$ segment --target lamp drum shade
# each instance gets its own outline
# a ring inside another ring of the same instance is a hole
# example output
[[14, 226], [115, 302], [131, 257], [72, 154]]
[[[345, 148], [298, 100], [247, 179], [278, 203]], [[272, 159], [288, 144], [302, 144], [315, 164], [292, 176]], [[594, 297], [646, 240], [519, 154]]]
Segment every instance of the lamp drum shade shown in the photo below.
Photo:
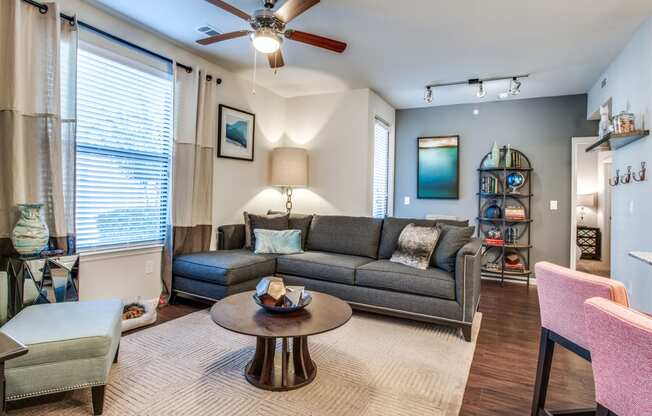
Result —
[[597, 194], [595, 193], [591, 193], [587, 194], [581, 194], [577, 196], [577, 205], [581, 207], [590, 208], [596, 208], [597, 206]]
[[271, 178], [270, 182], [272, 186], [285, 187], [304, 187], [308, 185], [308, 157], [306, 149], [290, 147], [280, 147], [273, 149], [272, 157]]

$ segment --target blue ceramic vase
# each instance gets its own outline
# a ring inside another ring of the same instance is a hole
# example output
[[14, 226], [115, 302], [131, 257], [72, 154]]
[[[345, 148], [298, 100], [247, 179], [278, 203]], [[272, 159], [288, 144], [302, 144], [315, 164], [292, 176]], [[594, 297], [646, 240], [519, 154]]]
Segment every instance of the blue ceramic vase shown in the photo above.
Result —
[[18, 207], [20, 212], [19, 219], [14, 228], [11, 237], [12, 242], [15, 249], [20, 255], [26, 256], [37, 255], [46, 248], [49, 240], [49, 230], [41, 214], [42, 204], [19, 204]]

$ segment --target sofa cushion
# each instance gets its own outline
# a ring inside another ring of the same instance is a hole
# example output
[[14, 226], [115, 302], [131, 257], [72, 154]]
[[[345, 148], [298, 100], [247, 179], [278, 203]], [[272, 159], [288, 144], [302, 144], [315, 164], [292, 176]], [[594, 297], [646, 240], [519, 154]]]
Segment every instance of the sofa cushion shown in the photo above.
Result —
[[382, 224], [382, 219], [366, 217], [332, 216], [326, 216], [314, 215], [308, 236], [308, 250], [329, 252], [357, 256], [363, 256], [377, 259], [378, 247]]
[[[291, 213], [289, 216], [288, 229], [300, 230], [302, 235], [302, 248], [305, 249], [308, 237], [308, 235], [313, 216], [312, 214], [305, 214]], [[283, 212], [277, 211], [269, 210], [267, 215], [275, 215], [284, 214]]]
[[26, 345], [30, 351], [25, 355], [5, 362], [6, 368], [14, 368], [100, 357], [108, 357], [114, 339], [120, 337], [121, 327], [122, 301], [116, 299], [104, 300], [39, 304], [26, 307], [1, 328], [4, 332]]
[[175, 257], [173, 264], [173, 274], [187, 278], [227, 286], [264, 276], [271, 275], [275, 272], [275, 255], [267, 254], [254, 254], [251, 250], [239, 249], [196, 253]]
[[455, 271], [457, 252], [463, 247], [470, 242], [475, 231], [475, 227], [461, 227], [438, 224], [440, 231], [440, 236], [436, 247], [430, 262], [432, 266], [451, 272]]
[[404, 227], [411, 223], [415, 224], [417, 226], [423, 226], [432, 227], [438, 224], [443, 224], [459, 226], [468, 226], [468, 220], [460, 221], [440, 219], [436, 220], [418, 219], [398, 218], [388, 217], [383, 220], [382, 232], [378, 256], [381, 259], [390, 259], [396, 248], [398, 239]]
[[[289, 214], [277, 215], [262, 215], [248, 214], [250, 234], [249, 235], [249, 242], [251, 245], [245, 247], [253, 249], [255, 246], [255, 239], [254, 230], [258, 229], [277, 230], [287, 230], [289, 223]], [[247, 227], [247, 223], [245, 223], [245, 231]]]
[[355, 269], [372, 261], [370, 258], [363, 257], [324, 252], [310, 251], [300, 254], [279, 256], [277, 260], [277, 269], [278, 273], [287, 274], [353, 285], [355, 280]]
[[432, 268], [421, 270], [387, 260], [378, 260], [359, 267], [356, 272], [356, 285], [373, 288], [391, 290], [405, 293], [409, 293], [452, 300], [455, 300], [455, 283], [453, 274], [440, 269]]

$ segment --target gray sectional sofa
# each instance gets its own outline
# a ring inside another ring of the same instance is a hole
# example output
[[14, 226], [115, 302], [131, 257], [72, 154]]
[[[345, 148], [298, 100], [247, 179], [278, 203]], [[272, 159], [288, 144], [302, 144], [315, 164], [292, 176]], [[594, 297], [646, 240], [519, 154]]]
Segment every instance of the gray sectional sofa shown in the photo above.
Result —
[[325, 216], [315, 215], [310, 225], [304, 253], [288, 255], [262, 255], [245, 248], [245, 228], [244, 224], [220, 226], [218, 230], [218, 250], [179, 256], [173, 260], [173, 295], [182, 294], [209, 300], [217, 300], [232, 294], [253, 289], [261, 277], [274, 274], [283, 277], [287, 284], [304, 286], [308, 289], [328, 293], [347, 301], [355, 309], [422, 321], [459, 327], [467, 341], [471, 341], [471, 327], [480, 297], [481, 241], [475, 238], [457, 252], [454, 272], [450, 272], [434, 267], [421, 270], [388, 261], [395, 249], [401, 230], [409, 223], [433, 226], [439, 221], [450, 225], [467, 225], [462, 223], [447, 221], [390, 218], [378, 219], [363, 217]]

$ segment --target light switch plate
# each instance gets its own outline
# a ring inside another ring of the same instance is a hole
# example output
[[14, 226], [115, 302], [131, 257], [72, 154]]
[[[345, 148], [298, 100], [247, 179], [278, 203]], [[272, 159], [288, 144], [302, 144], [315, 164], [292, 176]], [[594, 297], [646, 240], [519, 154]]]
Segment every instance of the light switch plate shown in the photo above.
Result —
[[153, 262], [150, 260], [145, 263], [145, 272], [146, 274], [150, 274], [153, 273]]
[[404, 205], [409, 205], [410, 203], [410, 198], [409, 196], [405, 196], [404, 199]]
[[550, 203], [550, 210], [558, 210], [558, 201], [556, 200], [551, 200]]

